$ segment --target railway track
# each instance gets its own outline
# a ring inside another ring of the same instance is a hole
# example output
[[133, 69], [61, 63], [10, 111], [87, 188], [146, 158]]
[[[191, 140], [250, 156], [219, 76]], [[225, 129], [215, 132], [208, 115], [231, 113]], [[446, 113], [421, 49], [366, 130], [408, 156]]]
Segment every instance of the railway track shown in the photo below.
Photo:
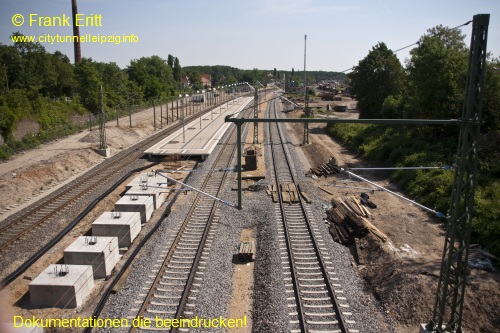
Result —
[[[169, 249], [164, 251], [164, 257], [156, 260], [161, 263], [157, 274], [148, 276], [153, 280], [147, 282], [144, 288], [148, 290], [146, 294], [141, 295], [143, 299], [139, 308], [130, 309], [133, 314], [130, 318], [142, 317], [151, 319], [151, 323], [156, 323], [155, 318], [188, 318], [192, 316], [201, 281], [204, 274], [213, 237], [217, 229], [219, 218], [219, 203], [212, 199], [198, 193], [184, 221], [174, 228], [179, 231], [166, 242], [172, 244]], [[237, 147], [228, 143], [236, 141], [236, 127], [232, 126], [229, 139], [225, 141], [224, 145], [220, 150], [211, 168], [216, 170], [230, 168]], [[227, 173], [215, 172], [211, 171], [207, 175], [199, 189], [211, 195], [218, 197], [226, 181]], [[154, 327], [147, 328], [131, 328], [129, 333], [137, 330], [146, 331], [150, 330], [155, 331], [161, 330], [175, 332], [178, 328]]]
[[[309, 207], [298, 196], [298, 202], [288, 204], [283, 202], [280, 184], [289, 183], [297, 185], [295, 172], [291, 163], [292, 159], [284, 142], [287, 142], [279, 123], [268, 123], [268, 137], [273, 163], [273, 172], [279, 198], [279, 202], [275, 204], [275, 210], [282, 263], [283, 275], [285, 283], [290, 319], [289, 323], [291, 332], [309, 332], [313, 333], [340, 332], [358, 332], [355, 328], [356, 323], [348, 319], [351, 315], [338, 278], [321, 235]], [[271, 117], [280, 117], [279, 105], [276, 100], [269, 104], [268, 109]]]
[[[126, 173], [127, 168], [142, 156], [145, 149], [158, 142], [167, 134], [177, 130], [182, 127], [182, 123], [176, 123], [170, 127], [155, 134], [122, 152], [111, 157], [93, 168], [84, 175], [17, 213], [7, 218], [1, 223], [0, 230], [0, 253], [3, 254], [10, 251], [15, 248], [15, 244], [29, 234], [37, 230], [40, 226], [48, 224], [56, 219], [60, 219], [68, 209], [80, 203], [83, 198], [90, 196], [96, 196], [98, 191], [99, 186], [108, 181]], [[199, 113], [196, 113], [186, 119], [186, 122], [196, 118]], [[217, 105], [200, 112], [205, 112], [218, 106]]]

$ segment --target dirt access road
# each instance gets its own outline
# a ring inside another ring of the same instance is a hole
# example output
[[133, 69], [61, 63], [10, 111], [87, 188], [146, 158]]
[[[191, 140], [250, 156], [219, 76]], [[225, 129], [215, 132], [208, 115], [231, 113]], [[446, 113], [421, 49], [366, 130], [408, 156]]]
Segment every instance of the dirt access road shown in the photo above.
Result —
[[[445, 230], [440, 220], [430, 215], [417, 207], [386, 192], [369, 193], [371, 199], [379, 206], [372, 210], [371, 222], [388, 236], [388, 241], [383, 243], [372, 236], [364, 238], [368, 264], [357, 266], [360, 275], [365, 279], [367, 288], [380, 303], [394, 324], [393, 332], [418, 332], [419, 323], [427, 323], [431, 318], [434, 305], [444, 240]], [[500, 273], [483, 271], [472, 269], [467, 284], [464, 308], [463, 327], [466, 332], [497, 332], [500, 325]], [[294, 143], [303, 154], [302, 163], [313, 166], [326, 162], [330, 156], [334, 156], [341, 165], [352, 167], [375, 167], [377, 162], [369, 163], [358, 158], [355, 153], [344, 148], [326, 133], [324, 124], [310, 124], [309, 145], [301, 146], [304, 127], [300, 124], [290, 124], [295, 138]], [[316, 184], [334, 193], [334, 195], [323, 194], [322, 200], [326, 202], [345, 194], [359, 196], [359, 192], [345, 188], [335, 187], [331, 185], [369, 187], [367, 183], [341, 183], [350, 180], [344, 176], [315, 179]], [[361, 176], [371, 180], [391, 190], [402, 194], [390, 180], [390, 174], [372, 171], [373, 172], [356, 172]], [[332, 112], [331, 114], [340, 118], [358, 118], [357, 112]], [[355, 109], [355, 101], [344, 99], [340, 104]], [[312, 107], [321, 106], [326, 110], [325, 103], [317, 100]], [[302, 111], [288, 113], [288, 117], [299, 117]], [[354, 258], [345, 258], [355, 264]]]

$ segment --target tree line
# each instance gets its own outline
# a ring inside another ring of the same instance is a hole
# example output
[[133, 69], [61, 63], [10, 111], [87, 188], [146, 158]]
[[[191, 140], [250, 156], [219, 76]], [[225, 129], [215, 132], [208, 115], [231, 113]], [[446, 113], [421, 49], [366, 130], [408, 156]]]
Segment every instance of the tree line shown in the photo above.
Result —
[[[421, 37], [403, 66], [392, 51], [382, 41], [373, 47], [348, 76], [351, 94], [356, 96], [361, 118], [457, 119], [461, 116], [464, 103], [469, 51], [459, 30], [441, 26], [430, 29]], [[366, 158], [378, 160], [380, 164], [402, 166], [438, 166], [455, 165], [459, 130], [456, 126], [402, 126], [392, 127], [377, 125], [329, 125], [330, 132]], [[487, 246], [496, 256], [500, 255], [500, 204], [500, 100], [500, 61], [489, 53], [485, 69], [481, 134], [478, 140], [479, 161], [472, 235], [472, 241]], [[407, 195], [428, 206], [446, 213], [449, 207], [454, 172], [432, 171], [412, 171], [400, 170], [393, 173], [393, 178], [405, 191]]]

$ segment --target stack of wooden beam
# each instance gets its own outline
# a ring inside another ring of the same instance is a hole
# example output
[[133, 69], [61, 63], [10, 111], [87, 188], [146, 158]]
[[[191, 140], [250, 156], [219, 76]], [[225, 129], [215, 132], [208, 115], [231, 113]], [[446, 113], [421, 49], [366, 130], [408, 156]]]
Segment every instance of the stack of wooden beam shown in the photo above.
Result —
[[326, 177], [340, 173], [340, 167], [338, 167], [336, 159], [332, 156], [328, 161], [310, 169], [309, 173], [319, 177], [323, 176]]
[[332, 207], [327, 213], [327, 220], [330, 225], [329, 231], [335, 241], [347, 245], [352, 244], [355, 240], [355, 238], [365, 236], [369, 231], [376, 236], [376, 237], [385, 242], [388, 238], [366, 218], [372, 215], [368, 208], [362, 206], [354, 196], [340, 198], [331, 199]]

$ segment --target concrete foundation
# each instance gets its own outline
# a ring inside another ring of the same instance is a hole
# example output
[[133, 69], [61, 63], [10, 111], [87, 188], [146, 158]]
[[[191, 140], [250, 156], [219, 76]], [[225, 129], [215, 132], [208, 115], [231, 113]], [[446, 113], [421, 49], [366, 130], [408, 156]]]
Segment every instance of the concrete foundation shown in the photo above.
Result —
[[29, 284], [30, 301], [32, 305], [42, 307], [76, 308], [82, 305], [86, 298], [94, 287], [93, 270], [91, 265], [57, 265], [53, 264], [48, 267]]
[[141, 223], [145, 224], [150, 219], [154, 209], [153, 197], [149, 196], [125, 195], [115, 203], [115, 212], [139, 212], [141, 217]]
[[96, 152], [100, 155], [106, 157], [106, 158], [111, 156], [111, 153], [110, 148], [106, 148], [104, 149], [96, 149]]
[[118, 237], [80, 236], [68, 247], [64, 251], [64, 260], [65, 264], [80, 265], [92, 265], [94, 278], [105, 278], [110, 275], [112, 270], [118, 261], [119, 259], [119, 254]]
[[163, 181], [158, 179], [159, 176], [155, 176], [154, 173], [150, 172], [143, 172], [145, 173], [141, 173], [126, 185], [127, 190], [134, 186], [139, 186], [137, 185], [145, 184], [147, 185], [150, 181], [154, 182], [154, 180], [156, 180]]
[[141, 222], [139, 213], [127, 212], [105, 212], [92, 223], [92, 236], [102, 236], [117, 237], [118, 241], [119, 247], [130, 247], [133, 241], [141, 231]]
[[[126, 195], [152, 196], [153, 200], [153, 204], [155, 210], [159, 208], [163, 203], [164, 201], [164, 191], [167, 191], [163, 188], [157, 188], [157, 185], [153, 185], [151, 182], [151, 185], [136, 185], [127, 190]], [[166, 180], [163, 176], [162, 178]], [[163, 186], [166, 187], [166, 184]]]

